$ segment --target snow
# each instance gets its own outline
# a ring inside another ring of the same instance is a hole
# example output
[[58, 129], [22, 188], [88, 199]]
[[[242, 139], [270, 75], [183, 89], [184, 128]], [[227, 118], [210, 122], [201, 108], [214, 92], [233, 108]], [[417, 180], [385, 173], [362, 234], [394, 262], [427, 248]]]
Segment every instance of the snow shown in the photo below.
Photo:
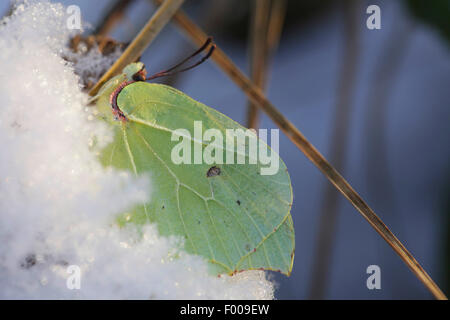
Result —
[[[66, 27], [66, 15], [64, 6], [44, 1], [26, 1], [19, 3], [12, 16], [0, 21], [0, 129], [0, 299], [49, 299], [53, 298], [74, 299], [132, 299], [273, 299], [273, 285], [262, 271], [246, 271], [233, 276], [214, 277], [208, 274], [206, 262], [201, 258], [180, 251], [181, 239], [160, 237], [154, 224], [143, 229], [143, 239], [138, 239], [136, 230], [131, 227], [120, 229], [114, 223], [115, 216], [148, 199], [151, 189], [150, 177], [135, 178], [127, 173], [103, 168], [96, 159], [98, 151], [111, 140], [111, 131], [91, 115], [93, 108], [84, 106], [88, 98], [82, 91], [79, 79], [74, 72], [74, 68], [92, 68], [99, 65], [101, 55], [82, 59], [83, 63], [76, 66], [71, 65], [61, 57], [67, 53], [66, 45], [73, 32]], [[81, 271], [80, 289], [69, 289], [66, 283], [71, 274], [66, 271], [70, 265], [77, 265]]]

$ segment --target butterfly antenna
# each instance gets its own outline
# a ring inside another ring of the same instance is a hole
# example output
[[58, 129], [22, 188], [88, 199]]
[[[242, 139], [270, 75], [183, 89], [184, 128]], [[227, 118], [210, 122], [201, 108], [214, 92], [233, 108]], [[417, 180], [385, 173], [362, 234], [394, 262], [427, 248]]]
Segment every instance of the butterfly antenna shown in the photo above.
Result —
[[[192, 69], [201, 64], [209, 58], [215, 50], [216, 46], [212, 41], [212, 37], [208, 37], [204, 44], [197, 50], [192, 54], [183, 60], [179, 63], [169, 69], [159, 72], [145, 79], [146, 80], [152, 80], [161, 77], [172, 75], [186, 71]], [[184, 68], [180, 70], [174, 70], [183, 65], [194, 57], [196, 56], [206, 49], [210, 45], [211, 45], [210, 49], [205, 56], [204, 56], [198, 61], [192, 65]]]

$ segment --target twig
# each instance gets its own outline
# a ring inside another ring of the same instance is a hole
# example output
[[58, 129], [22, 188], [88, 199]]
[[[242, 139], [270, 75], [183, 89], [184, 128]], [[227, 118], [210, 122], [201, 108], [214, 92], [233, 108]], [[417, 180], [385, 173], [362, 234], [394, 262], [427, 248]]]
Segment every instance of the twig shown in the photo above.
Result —
[[170, 19], [180, 7], [185, 0], [165, 0], [136, 37], [135, 38], [126, 49], [121, 56], [101, 78], [89, 93], [91, 96], [95, 95], [104, 83], [113, 76], [117, 74], [128, 64], [137, 60], [142, 53], [159, 33], [163, 27], [167, 24]]
[[277, 48], [280, 40], [286, 15], [287, 5], [287, 0], [272, 0], [272, 5], [271, 12], [269, 20], [268, 34], [267, 36], [268, 46], [272, 52]]
[[[207, 3], [206, 9], [202, 9], [199, 15], [199, 19], [203, 22], [204, 28], [207, 30], [215, 29], [219, 29], [223, 27], [223, 23], [222, 19], [221, 19], [228, 7], [227, 2], [228, 0], [214, 0]], [[187, 48], [183, 46], [183, 48], [177, 48], [175, 51], [177, 56], [173, 57], [174, 56], [169, 57], [171, 62], [167, 63], [168, 66], [173, 65], [188, 56], [192, 52], [192, 48]], [[160, 83], [170, 86], [176, 86], [179, 81], [183, 78], [191, 74], [192, 73], [175, 73], [177, 74], [163, 78], [161, 78]], [[147, 1], [152, 4], [155, 2], [152, 0]]]
[[[400, 19], [391, 26], [391, 30], [387, 40], [386, 40], [374, 66], [373, 77], [367, 99], [364, 131], [362, 135], [365, 140], [361, 151], [364, 159], [368, 198], [376, 203], [379, 209], [384, 211], [386, 215], [390, 217], [390, 223], [396, 225], [399, 232], [406, 228], [397, 211], [398, 204], [395, 195], [394, 181], [389, 166], [389, 151], [387, 147], [388, 139], [388, 114], [391, 96], [394, 91], [399, 80], [399, 72], [407, 56], [411, 41], [415, 33], [416, 23], [410, 16], [405, 19]], [[393, 286], [393, 294], [402, 288]]]
[[[212, 58], [225, 73], [243, 90], [245, 94], [269, 116], [280, 128], [286, 135], [307, 157], [311, 162], [317, 166], [330, 181], [350, 202], [393, 249], [434, 296], [439, 299], [446, 299], [445, 295], [415, 259], [397, 238], [393, 234], [374, 212], [339, 173], [302, 134], [296, 127], [279, 112], [263, 94], [232, 62], [220, 48], [217, 48]], [[203, 31], [180, 10], [173, 16], [173, 20], [181, 29], [186, 34], [199, 46], [206, 40], [207, 36]]]
[[[334, 126], [331, 137], [331, 148], [330, 157], [331, 161], [338, 170], [343, 171], [344, 169], [345, 156], [348, 148], [348, 139], [350, 124], [352, 98], [355, 86], [359, 53], [359, 28], [358, 23], [360, 15], [360, 6], [358, 0], [345, 1], [343, 6], [344, 16], [344, 49], [340, 73], [338, 83], [337, 101], [334, 120]], [[336, 227], [339, 215], [339, 199], [338, 194], [329, 183], [325, 186], [320, 215], [319, 226], [316, 239], [316, 247], [310, 286], [310, 299], [323, 299], [325, 294], [330, 269], [332, 261], [331, 260], [336, 232]]]
[[104, 36], [108, 35], [114, 27], [123, 17], [125, 9], [135, 0], [117, 0], [110, 9], [102, 19], [97, 27], [94, 31], [93, 34], [97, 35]]
[[404, 61], [415, 27], [415, 23], [409, 20], [401, 24], [397, 23], [393, 28], [387, 44], [378, 60], [374, 69], [374, 76], [368, 98], [365, 131], [364, 137], [366, 137], [365, 150], [362, 150], [366, 158], [366, 173], [368, 180], [372, 182], [368, 185], [369, 193], [374, 195], [381, 193], [381, 197], [376, 197], [375, 200], [382, 199], [386, 207], [393, 210], [395, 201], [393, 197], [394, 192], [392, 179], [388, 168], [387, 143], [386, 130], [387, 132], [387, 114], [390, 95], [394, 89], [399, 69]]
[[[250, 47], [251, 68], [250, 72], [252, 82], [260, 88], [264, 93], [268, 78], [268, 72], [271, 58], [275, 50], [279, 43], [285, 16], [286, 6], [286, 0], [254, 0], [254, 8], [250, 31], [251, 42]], [[249, 100], [247, 118], [247, 127], [257, 129], [259, 125], [259, 108]]]
[[[268, 33], [270, 9], [271, 9], [271, 0], [252, 0], [252, 11], [250, 27], [250, 75], [252, 82], [264, 92], [266, 83], [266, 75], [268, 67], [268, 61], [269, 50], [267, 37]], [[257, 129], [259, 125], [259, 108], [250, 101], [249, 101], [247, 109], [247, 127], [250, 128]]]

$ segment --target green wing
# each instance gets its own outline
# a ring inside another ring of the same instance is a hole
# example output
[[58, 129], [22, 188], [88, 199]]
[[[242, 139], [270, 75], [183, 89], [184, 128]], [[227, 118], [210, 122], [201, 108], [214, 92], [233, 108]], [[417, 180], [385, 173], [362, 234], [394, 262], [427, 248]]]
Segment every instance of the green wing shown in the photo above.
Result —
[[[292, 194], [290, 179], [284, 163], [280, 160], [278, 173], [272, 176], [260, 174], [261, 164], [220, 164], [220, 175], [206, 176], [212, 165], [205, 164], [174, 164], [171, 159], [171, 150], [179, 141], [171, 141], [172, 132], [180, 128], [186, 129], [193, 135], [193, 121], [202, 121], [203, 129], [216, 128], [226, 136], [225, 129], [245, 129], [226, 116], [196, 101], [179, 91], [164, 85], [137, 82], [125, 87], [119, 95], [117, 103], [128, 119], [127, 122], [114, 121], [115, 135], [114, 141], [101, 152], [101, 160], [104, 165], [132, 171], [137, 175], [148, 172], [151, 176], [152, 188], [151, 201], [135, 208], [129, 221], [140, 224], [156, 222], [160, 234], [185, 237], [184, 248], [188, 253], [201, 255], [208, 260], [214, 273], [231, 273], [251, 269], [265, 269], [277, 271], [290, 275], [293, 263], [295, 242], [293, 224], [290, 213]], [[104, 109], [108, 102], [106, 98], [99, 100], [99, 109]], [[192, 144], [200, 144], [203, 150], [208, 143], [192, 140]]]

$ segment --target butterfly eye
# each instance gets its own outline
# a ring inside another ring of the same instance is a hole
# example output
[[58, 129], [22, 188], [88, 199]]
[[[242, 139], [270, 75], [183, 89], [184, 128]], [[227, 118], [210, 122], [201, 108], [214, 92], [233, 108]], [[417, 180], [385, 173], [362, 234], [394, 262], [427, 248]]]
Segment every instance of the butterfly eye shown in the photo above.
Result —
[[143, 68], [132, 76], [132, 79], [135, 81], [144, 81], [146, 80], [146, 76], [147, 74], [145, 69], [143, 66]]

